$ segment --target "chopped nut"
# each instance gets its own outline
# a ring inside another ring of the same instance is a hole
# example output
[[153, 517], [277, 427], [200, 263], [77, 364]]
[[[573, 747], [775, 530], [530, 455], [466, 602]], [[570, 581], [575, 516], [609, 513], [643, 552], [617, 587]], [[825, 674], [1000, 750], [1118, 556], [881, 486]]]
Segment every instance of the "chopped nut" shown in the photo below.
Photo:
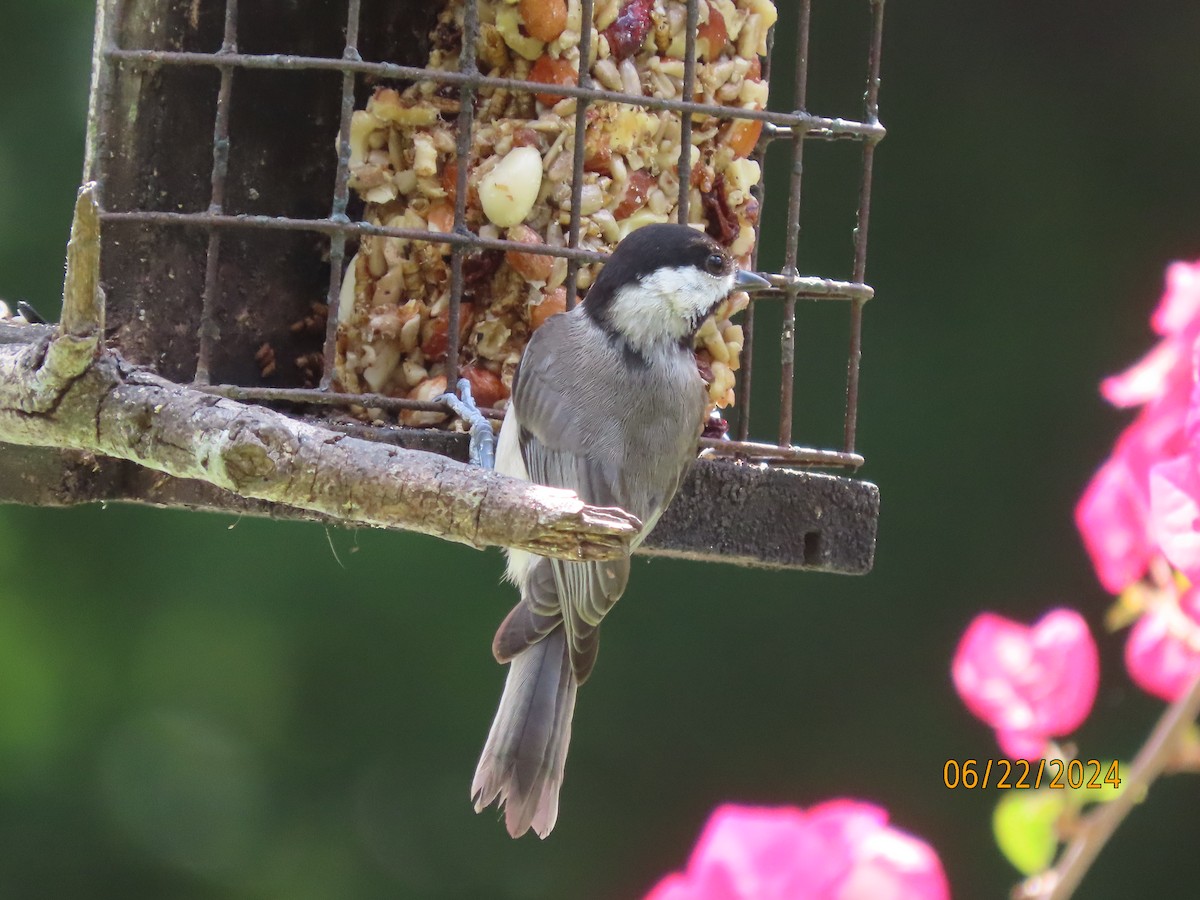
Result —
[[448, 233], [453, 230], [454, 222], [454, 207], [449, 203], [443, 202], [431, 206], [428, 212], [427, 221], [430, 229], [442, 233]]
[[[419, 314], [405, 319], [401, 326], [399, 334], [400, 347], [403, 352], [408, 353], [416, 348], [423, 320]], [[410, 303], [417, 303], [417, 301], [410, 301]]]
[[470, 382], [472, 397], [477, 405], [482, 408], [493, 408], [509, 396], [509, 391], [503, 384], [499, 376], [484, 367], [469, 365], [462, 368], [461, 375]]
[[669, 13], [665, 14], [652, 9], [651, 14], [654, 44], [659, 54], [669, 54], [669, 50], [673, 42], [673, 34], [671, 18]]
[[[578, 73], [574, 66], [567, 60], [543, 55], [534, 64], [529, 74], [529, 79], [536, 82], [555, 85], [576, 84], [578, 79]], [[547, 92], [542, 92], [535, 95], [537, 100], [544, 105], [552, 106], [564, 97], [564, 95]]]
[[[368, 151], [368, 139], [383, 124], [370, 113], [364, 110], [357, 110], [352, 114], [349, 140], [351, 152], [350, 161], [350, 167], [353, 174], [364, 165]], [[358, 177], [356, 173], [352, 178], [352, 186], [358, 187], [354, 180]]]
[[394, 89], [386, 88], [377, 91], [368, 103], [368, 111], [376, 118], [389, 123], [406, 126], [429, 126], [438, 121], [440, 117], [436, 107], [422, 103], [409, 101], [401, 97]]
[[[447, 378], [443, 375], [438, 375], [427, 378], [407, 393], [407, 399], [429, 402], [435, 400], [446, 392]], [[415, 427], [435, 425], [444, 422], [446, 418], [446, 414], [411, 410], [403, 410], [400, 414], [400, 420], [402, 424]]]
[[700, 8], [707, 11], [707, 20], [699, 29], [697, 33], [697, 57], [704, 60], [713, 60], [719, 57], [724, 50], [729, 38], [724, 17], [710, 1]]
[[722, 338], [725, 342], [727, 346], [731, 347], [735, 353], [740, 352], [744, 345], [744, 335], [743, 326], [736, 324], [729, 324], [722, 332]]
[[710, 6], [721, 15], [726, 25], [729, 39], [736, 41], [746, 14], [735, 5], [735, 0], [709, 0]]
[[709, 387], [708, 392], [710, 400], [718, 406], [723, 407], [730, 405], [733, 399], [732, 390], [735, 383], [735, 378], [732, 371], [728, 365], [715, 359], [711, 365], [713, 376], [713, 380]]
[[656, 180], [645, 170], [631, 173], [620, 203], [613, 211], [613, 215], [618, 221], [625, 218], [644, 205], [652, 187], [656, 184]]
[[[640, 74], [632, 60], [627, 58], [621, 61], [619, 68], [623, 92], [637, 96], [641, 96], [643, 92]], [[649, 121], [649, 116], [642, 116], [642, 120]], [[637, 107], [631, 112], [636, 118]]]
[[[594, 4], [594, 15], [595, 27], [602, 31], [615, 21], [622, 5], [622, 0], [597, 0]], [[576, 29], [578, 32], [578, 20], [576, 20]]]
[[374, 349], [374, 356], [361, 374], [373, 393], [383, 393], [385, 385], [399, 363], [401, 351], [398, 345], [390, 342], [377, 342], [367, 349]]
[[768, 87], [766, 82], [748, 78], [742, 82], [738, 95], [738, 99], [744, 107], [759, 109], [765, 108], [768, 95]]
[[755, 239], [755, 233], [754, 228], [750, 223], [746, 223], [739, 226], [739, 231], [737, 236], [729, 246], [730, 253], [735, 258], [739, 258], [748, 254], [753, 247]]
[[604, 87], [610, 90], [619, 91], [623, 89], [623, 84], [620, 73], [615, 63], [610, 58], [597, 61], [593, 67], [592, 72], [593, 77]]
[[511, 329], [503, 322], [496, 318], [488, 318], [476, 325], [473, 337], [476, 350], [481, 358], [494, 360], [505, 358], [504, 349], [512, 333]]
[[[547, 255], [509, 251], [505, 255], [507, 262], [529, 282], [546, 282], [551, 274], [554, 259]], [[530, 227], [522, 224], [509, 229], [506, 238], [509, 240], [533, 246], [545, 245], [540, 236]]]
[[[421, 331], [422, 338], [420, 348], [425, 358], [431, 361], [440, 361], [445, 359], [448, 351], [449, 313], [448, 307], [444, 312], [425, 321]], [[459, 347], [465, 344], [473, 322], [473, 305], [465, 302], [460, 305], [459, 338]]]
[[614, 245], [620, 240], [620, 228], [612, 211], [605, 209], [600, 209], [591, 215], [591, 223], [599, 232], [605, 241]]
[[567, 5], [565, 0], [520, 0], [519, 10], [527, 31], [533, 37], [540, 41], [548, 43], [558, 38], [566, 27], [567, 21]]
[[735, 157], [745, 157], [752, 153], [762, 132], [763, 122], [758, 120], [737, 120], [731, 124], [726, 141]]
[[660, 214], [648, 209], [640, 209], [619, 223], [621, 239], [633, 231], [650, 224], [664, 223], [671, 220], [666, 213]]
[[424, 366], [412, 359], [406, 359], [401, 366], [403, 375], [407, 385], [414, 386], [428, 378], [428, 371]]
[[580, 194], [580, 213], [584, 216], [590, 216], [602, 208], [605, 198], [603, 188], [598, 183], [585, 183]]
[[433, 144], [433, 138], [426, 132], [416, 132], [413, 136], [414, 153], [412, 171], [417, 177], [429, 177], [437, 174], [437, 152]]
[[479, 194], [483, 209], [489, 220], [500, 227], [508, 227], [521, 223], [529, 214], [541, 188], [542, 174], [542, 160], [537, 150], [530, 147], [517, 147], [510, 151], [480, 182]]
[[504, 37], [494, 23], [482, 23], [480, 29], [480, 37], [477, 47], [478, 60], [484, 70], [502, 70], [508, 66], [510, 58], [510, 54]]
[[714, 319], [709, 316], [697, 332], [697, 337], [714, 360], [723, 363], [728, 364], [730, 360], [730, 355], [722, 336], [718, 331]]
[[[759, 165], [756, 161], [744, 159], [735, 159], [728, 164], [723, 175], [729, 192], [747, 192], [758, 183], [761, 174]], [[741, 203], [731, 201], [733, 206]]]
[[566, 290], [562, 287], [558, 287], [544, 296], [538, 303], [530, 307], [529, 316], [531, 330], [537, 330], [549, 317], [565, 310]]
[[503, 5], [495, 10], [495, 27], [508, 47], [526, 59], [531, 61], [535, 60], [543, 53], [546, 42], [526, 35], [521, 32], [521, 17], [519, 11], [514, 7]]
[[400, 266], [395, 266], [387, 271], [375, 284], [373, 301], [381, 305], [397, 303], [404, 286], [404, 272]]

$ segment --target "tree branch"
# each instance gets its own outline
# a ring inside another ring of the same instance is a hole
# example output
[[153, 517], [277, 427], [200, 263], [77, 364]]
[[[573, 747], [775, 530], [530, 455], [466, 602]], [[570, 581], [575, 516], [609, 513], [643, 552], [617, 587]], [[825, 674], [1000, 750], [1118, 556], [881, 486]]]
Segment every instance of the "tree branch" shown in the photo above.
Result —
[[79, 450], [132, 461], [178, 478], [197, 479], [246, 497], [292, 506], [351, 524], [405, 528], [477, 546], [504, 545], [568, 559], [605, 559], [625, 553], [641, 523], [622, 510], [587, 506], [572, 492], [531, 484], [431, 454], [367, 441], [295, 420], [274, 411], [202, 393], [133, 368], [102, 346], [103, 298], [98, 286], [99, 226], [93, 186], [87, 185], [79, 192], [68, 255], [62, 322], [54, 332], [30, 327], [28, 342], [14, 341], [23, 329], [9, 325], [0, 347], [0, 443]]

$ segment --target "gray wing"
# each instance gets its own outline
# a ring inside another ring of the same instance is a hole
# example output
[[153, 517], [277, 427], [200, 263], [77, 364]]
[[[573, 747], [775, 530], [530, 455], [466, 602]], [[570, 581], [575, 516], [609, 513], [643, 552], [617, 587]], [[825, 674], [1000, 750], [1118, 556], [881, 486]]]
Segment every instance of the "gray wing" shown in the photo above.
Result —
[[[630, 497], [623, 483], [619, 425], [604, 404], [585, 403], [579, 393], [587, 390], [575, 365], [563, 356], [540, 352], [549, 342], [533, 342], [522, 363], [513, 400], [521, 425], [519, 443], [530, 481], [572, 489], [588, 504], [629, 508]], [[554, 559], [540, 559], [528, 582], [530, 596], [525, 599], [525, 621], [513, 622], [513, 638], [540, 639], [552, 625], [551, 609], [557, 605], [565, 629], [573, 670], [581, 684], [590, 673], [598, 650], [598, 625], [625, 590], [630, 568], [629, 558], [597, 562], [570, 562]], [[598, 418], [609, 417], [607, 422], [586, 421], [582, 408]], [[611, 389], [611, 385], [596, 385], [597, 389]], [[561, 324], [551, 320], [543, 328]]]

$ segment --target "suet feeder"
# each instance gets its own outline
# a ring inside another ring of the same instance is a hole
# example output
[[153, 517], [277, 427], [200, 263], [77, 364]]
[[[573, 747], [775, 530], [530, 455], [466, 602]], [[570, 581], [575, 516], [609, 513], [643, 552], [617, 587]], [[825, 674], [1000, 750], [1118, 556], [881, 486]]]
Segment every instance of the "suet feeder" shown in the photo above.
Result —
[[[722, 355], [741, 353], [734, 388], [721, 381], [711, 392], [733, 427], [718, 423], [700, 445], [700, 462], [640, 553], [861, 574], [872, 566], [878, 510], [878, 488], [853, 476], [864, 460], [855, 449], [862, 316], [873, 290], [864, 282], [873, 149], [883, 134], [877, 106], [883, 0], [863, 0], [866, 92], [862, 118], [831, 118], [806, 109], [810, 1], [800, 0], [795, 51], [771, 61], [774, 30], [755, 37], [748, 17], [766, 0], [556, 0], [577, 30], [575, 57], [605, 61], [564, 77], [536, 70], [536, 60], [566, 42], [511, 20], [519, 6], [499, 0], [292, 0], [239, 4], [238, 0], [100, 0], [85, 173], [100, 184], [108, 340], [124, 357], [174, 381], [283, 410], [362, 436], [465, 459], [467, 442], [435, 395], [473, 366], [498, 392], [479, 399], [500, 417], [515, 346], [531, 327], [530, 310], [542, 302], [572, 303], [630, 215], [616, 216], [605, 192], [646, 204], [636, 214], [649, 221], [674, 218], [706, 228], [772, 281], [783, 308], [783, 333], [767, 333], [750, 306], [738, 330], [716, 331], [707, 379], [726, 379]], [[803, 149], [809, 141], [842, 141], [862, 159], [850, 281], [805, 274], [798, 254]], [[793, 421], [794, 334], [811, 302], [844, 303], [849, 319], [843, 442], [829, 450], [800, 446], [806, 423]], [[480, 180], [517, 147], [533, 147], [557, 183], [542, 190], [523, 233], [481, 209]], [[747, 226], [775, 207], [786, 209], [784, 258], [761, 259]], [[793, 80], [796, 110], [780, 110], [741, 95], [739, 82]], [[787, 193], [758, 179], [759, 164], [772, 140], [787, 143], [793, 162]], [[750, 408], [776, 402], [781, 413], [771, 434], [751, 435]], [[605, 116], [632, 115], [627, 145], [597, 148], [590, 137], [627, 126]], [[510, 267], [518, 302], [505, 314], [494, 301]], [[383, 286], [398, 253], [415, 262]], [[405, 309], [409, 312], [372, 324], [372, 312]], [[436, 180], [444, 193], [418, 185], [418, 177]], [[625, 186], [635, 170], [656, 176]], [[777, 384], [753, 373], [779, 370]], [[748, 172], [758, 181], [734, 195]], [[577, 25], [609, 16], [595, 31]]]

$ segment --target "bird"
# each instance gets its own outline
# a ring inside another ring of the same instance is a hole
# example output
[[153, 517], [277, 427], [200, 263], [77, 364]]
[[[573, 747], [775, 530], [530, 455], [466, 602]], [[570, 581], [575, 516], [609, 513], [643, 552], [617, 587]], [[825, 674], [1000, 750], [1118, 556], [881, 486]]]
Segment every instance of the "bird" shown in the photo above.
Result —
[[[531, 335], [514, 376], [510, 403], [497, 440], [496, 471], [521, 479], [575, 491], [586, 504], [623, 508], [643, 523], [629, 551], [645, 538], [673, 498], [695, 457], [706, 411], [705, 391], [692, 349], [697, 329], [731, 291], [770, 288], [763, 277], [739, 269], [726, 250], [708, 234], [683, 224], [655, 224], [636, 229], [619, 242], [579, 305], [550, 317]], [[578, 686], [589, 678], [597, 657], [600, 624], [625, 591], [630, 571], [630, 557], [591, 562], [559, 560], [509, 548], [505, 577], [519, 589], [520, 598], [496, 631], [492, 647], [494, 658], [509, 667], [501, 699], [473, 779], [470, 793], [477, 813], [498, 800], [508, 833], [515, 839], [531, 829], [542, 839], [555, 827]]]

